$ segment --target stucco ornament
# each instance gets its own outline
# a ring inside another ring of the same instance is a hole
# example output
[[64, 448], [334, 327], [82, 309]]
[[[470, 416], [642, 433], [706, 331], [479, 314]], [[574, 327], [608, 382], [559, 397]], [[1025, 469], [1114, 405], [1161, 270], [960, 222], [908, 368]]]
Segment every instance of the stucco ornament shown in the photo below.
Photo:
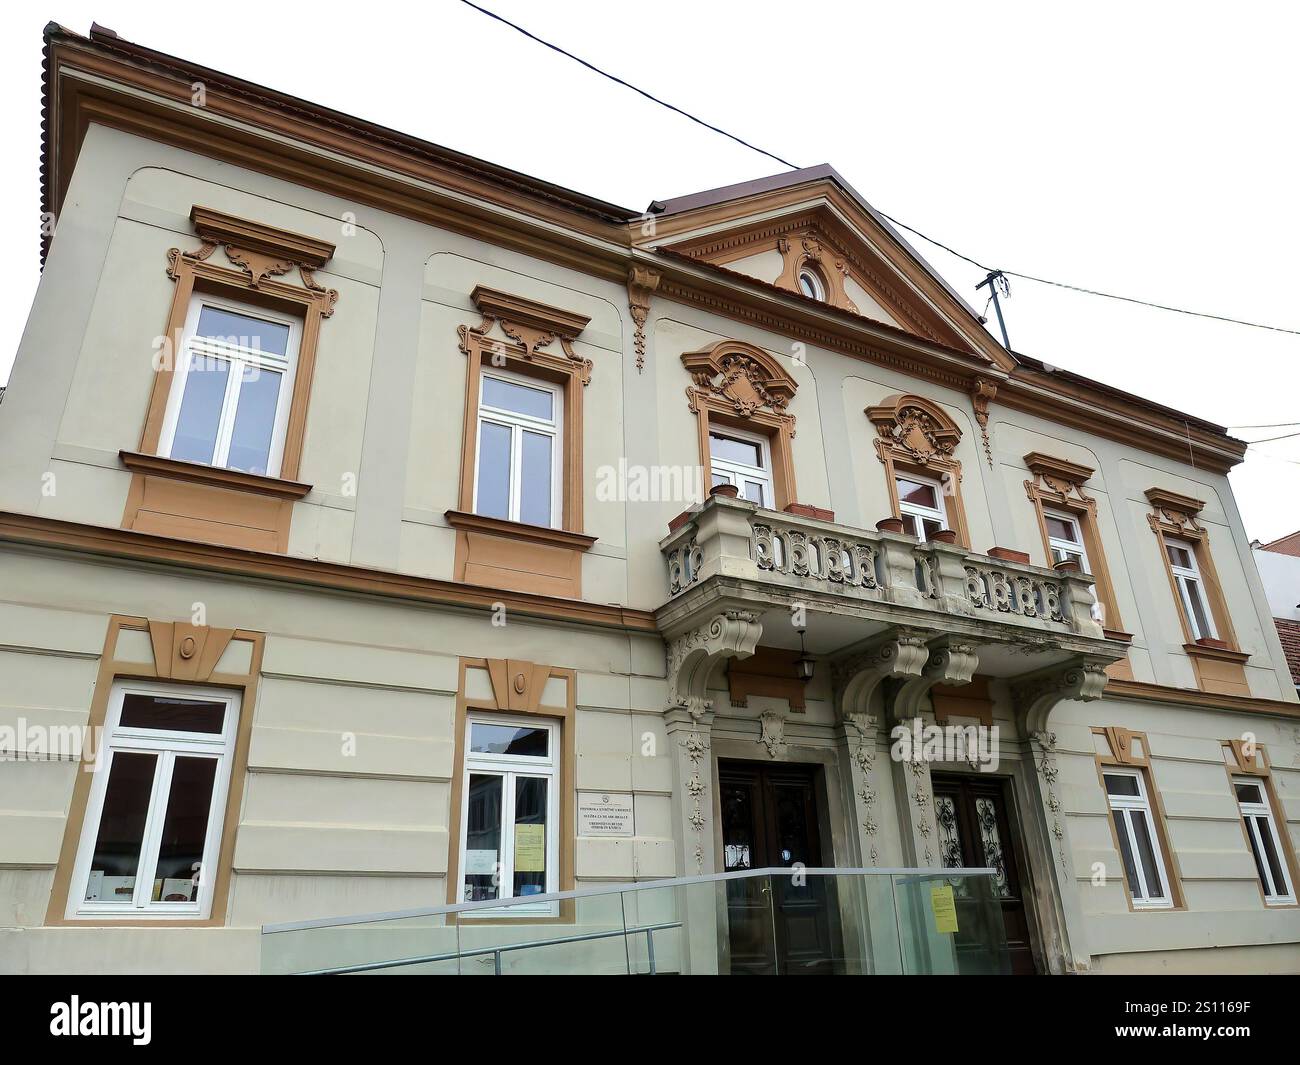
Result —
[[770, 710], [760, 714], [760, 724], [761, 734], [758, 742], [766, 748], [770, 757], [776, 759], [785, 753], [787, 746], [784, 736], [784, 718], [781, 712]]

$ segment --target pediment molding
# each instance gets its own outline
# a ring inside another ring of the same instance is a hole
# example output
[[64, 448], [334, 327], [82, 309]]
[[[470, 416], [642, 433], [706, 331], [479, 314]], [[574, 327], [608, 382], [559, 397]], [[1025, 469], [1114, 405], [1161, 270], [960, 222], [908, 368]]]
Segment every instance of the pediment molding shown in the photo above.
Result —
[[801, 295], [797, 282], [799, 268], [811, 262], [817, 267], [827, 285], [829, 304], [865, 317], [844, 291], [843, 278], [851, 277], [892, 315], [900, 328], [919, 337], [987, 358], [937, 314], [921, 305], [896, 277], [894, 267], [884, 260], [823, 206], [774, 219], [769, 219], [679, 242], [666, 242], [661, 246], [691, 258], [723, 266], [766, 250], [775, 250], [783, 256], [783, 271], [775, 278], [762, 278], [777, 287]]
[[878, 430], [878, 450], [882, 445], [918, 465], [927, 466], [951, 460], [963, 433], [953, 419], [937, 404], [923, 397], [909, 394], [891, 396], [881, 404], [866, 408], [865, 413]]
[[[460, 350], [468, 355], [476, 345], [489, 348], [496, 345], [504, 356], [509, 354], [504, 344], [489, 337], [495, 325], [517, 348], [517, 355], [526, 361], [550, 368], [562, 374], [575, 370], [583, 385], [589, 385], [593, 362], [574, 351], [573, 342], [590, 321], [590, 317], [476, 284], [470, 297], [482, 316], [479, 326], [457, 326]], [[562, 355], [552, 354], [543, 350], [558, 341]]]
[[698, 412], [700, 398], [705, 397], [731, 410], [737, 418], [747, 418], [764, 409], [789, 423], [793, 435], [794, 416], [788, 413], [787, 408], [799, 385], [774, 356], [751, 344], [733, 340], [724, 340], [700, 350], [684, 353], [680, 359], [694, 382], [687, 390], [691, 411]]

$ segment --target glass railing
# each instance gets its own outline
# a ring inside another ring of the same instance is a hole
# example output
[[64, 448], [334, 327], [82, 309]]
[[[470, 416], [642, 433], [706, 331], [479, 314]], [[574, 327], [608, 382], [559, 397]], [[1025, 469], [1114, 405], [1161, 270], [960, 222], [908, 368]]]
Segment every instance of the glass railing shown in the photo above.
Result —
[[269, 925], [262, 929], [262, 972], [277, 974], [456, 974], [460, 975], [661, 974], [985, 974], [1009, 972], [1006, 935], [993, 872], [987, 869], [895, 870], [775, 868], [582, 889], [501, 902], [466, 903], [419, 910]]

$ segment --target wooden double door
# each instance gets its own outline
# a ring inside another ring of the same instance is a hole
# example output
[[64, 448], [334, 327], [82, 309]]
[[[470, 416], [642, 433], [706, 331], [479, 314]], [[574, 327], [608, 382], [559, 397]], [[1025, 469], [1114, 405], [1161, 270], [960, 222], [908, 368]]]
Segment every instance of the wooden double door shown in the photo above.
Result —
[[[728, 871], [796, 866], [814, 868], [823, 865], [817, 809], [820, 768], [790, 764], [721, 761], [719, 771], [724, 868]], [[726, 890], [731, 974], [829, 974], [834, 971], [835, 897], [833, 878], [810, 876], [800, 882], [789, 876], [743, 879], [726, 881]]]
[[[991, 867], [995, 872], [992, 889], [1005, 934], [1011, 973], [1016, 974], [1035, 973], [1020, 861], [1020, 839], [1007, 793], [1009, 782], [1004, 778], [934, 773], [932, 779], [941, 863], [945, 867]], [[971, 941], [979, 930], [983, 908], [975, 899], [958, 892], [956, 900], [959, 924], [957, 943], [959, 961], [964, 945], [975, 955], [982, 955], [983, 948]]]

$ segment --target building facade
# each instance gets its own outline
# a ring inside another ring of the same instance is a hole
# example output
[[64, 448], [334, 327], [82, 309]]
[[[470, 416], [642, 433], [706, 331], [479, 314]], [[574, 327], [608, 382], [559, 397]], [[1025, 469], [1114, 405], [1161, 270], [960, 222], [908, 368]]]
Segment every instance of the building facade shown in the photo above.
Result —
[[[262, 924], [802, 862], [834, 868], [993, 866], [1017, 970], [1047, 972], [1300, 971], [1296, 841], [1300, 836], [1300, 708], [1226, 476], [1245, 449], [1218, 427], [1005, 350], [912, 248], [828, 166], [625, 210], [93, 31], [87, 39], [52, 25], [46, 35], [45, 269], [0, 412], [0, 730], [0, 968], [10, 971], [256, 971]], [[981, 739], [980, 750], [900, 758], [899, 744], [938, 726]]]

